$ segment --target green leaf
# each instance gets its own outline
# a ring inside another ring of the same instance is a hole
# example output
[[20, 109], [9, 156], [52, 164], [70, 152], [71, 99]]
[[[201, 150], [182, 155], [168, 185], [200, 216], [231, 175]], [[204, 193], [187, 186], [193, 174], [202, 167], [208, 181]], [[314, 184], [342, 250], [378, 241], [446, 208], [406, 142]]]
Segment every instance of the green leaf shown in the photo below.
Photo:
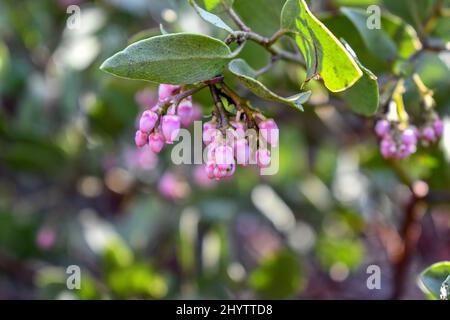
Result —
[[[450, 288], [450, 261], [442, 261], [444, 262], [439, 262], [432, 265], [423, 271], [420, 275], [418, 279], [418, 284], [422, 291], [428, 296], [433, 299], [440, 299], [441, 291], [441, 287], [446, 283]], [[446, 299], [448, 299], [448, 290]]]
[[377, 78], [371, 71], [363, 66], [356, 56], [356, 55], [348, 44], [344, 43], [345, 46], [349, 52], [354, 58], [363, 72], [363, 76], [351, 87], [340, 94], [352, 111], [367, 116], [373, 115], [377, 111], [379, 104], [379, 92]]
[[321, 20], [333, 33], [338, 39], [344, 39], [358, 55], [358, 57], [366, 67], [378, 74], [379, 73], [390, 72], [391, 68], [388, 61], [382, 60], [370, 53], [361, 37], [359, 35], [357, 30], [349, 19], [343, 15], [325, 15], [321, 16]]
[[[366, 67], [378, 73], [389, 72], [392, 68], [392, 61], [385, 60], [376, 52], [369, 50], [365, 42], [360, 35], [354, 24], [344, 15], [333, 16], [327, 15], [320, 18], [322, 21], [338, 38], [344, 38], [358, 54], [359, 59], [363, 62]], [[411, 55], [420, 50], [422, 46], [414, 29], [399, 18], [390, 14], [383, 13], [381, 17], [381, 22], [383, 33], [387, 35], [395, 44], [397, 49], [398, 58], [404, 59], [408, 59]], [[354, 35], [358, 32], [358, 36]]]
[[287, 98], [282, 97], [278, 95], [270, 90], [263, 84], [256, 79], [256, 71], [251, 68], [244, 60], [240, 59], [234, 59], [229, 63], [228, 67], [231, 72], [238, 77], [239, 80], [250, 90], [255, 94], [260, 97], [271, 101], [285, 104], [293, 107], [299, 110], [303, 111], [302, 104], [306, 102], [309, 98], [312, 92], [309, 91], [300, 93], [291, 97]]
[[418, 30], [422, 28], [424, 23], [429, 16], [432, 10], [433, 6], [434, 0], [394, 0], [396, 1], [388, 0], [383, 0], [382, 3], [389, 11], [398, 16], [408, 23], [414, 26]]
[[335, 36], [311, 13], [304, 0], [288, 0], [284, 5], [281, 16], [281, 27], [294, 33], [297, 44], [305, 59], [307, 67], [308, 79], [309, 80], [318, 74], [322, 77], [325, 85], [330, 91], [337, 92], [342, 91], [350, 87], [363, 75], [362, 71], [354, 60]]
[[232, 28], [227, 25], [221, 18], [216, 15], [205, 10], [198, 6], [194, 0], [189, 0], [190, 5], [194, 8], [201, 18], [207, 22], [230, 33], [234, 32]]
[[131, 36], [128, 40], [128, 45], [139, 41], [148, 38], [162, 34], [159, 28], [149, 28], [151, 29], [146, 29], [139, 32]]
[[382, 59], [387, 60], [394, 60], [397, 56], [397, 49], [395, 44], [391, 38], [381, 29], [369, 29], [367, 26], [367, 22], [369, 15], [365, 10], [357, 8], [350, 8], [344, 7], [339, 9], [354, 25], [358, 31], [364, 42], [367, 47], [372, 54]]
[[279, 29], [280, 17], [280, 13], [283, 7], [283, 1], [277, 0], [235, 0], [233, 8], [241, 18], [251, 29], [253, 31], [264, 36], [270, 36]]
[[210, 79], [222, 73], [229, 60], [233, 57], [228, 46], [221, 41], [204, 35], [185, 33], [178, 33], [158, 36], [140, 41], [133, 44], [104, 61], [99, 69], [120, 77], [132, 79], [145, 80], [159, 83], [176, 84], [191, 84]]
[[413, 54], [422, 48], [422, 45], [418, 36], [414, 29], [411, 25], [407, 24], [400, 18], [391, 14], [386, 13], [382, 15], [381, 20], [382, 28], [385, 33], [390, 36], [395, 43], [397, 47], [398, 53], [398, 57], [403, 59], [407, 59]]
[[399, 18], [390, 14], [384, 13], [381, 18], [381, 29], [367, 29], [366, 22], [369, 16], [364, 10], [352, 8], [341, 8], [341, 11], [354, 25], [371, 54], [380, 59], [387, 60], [392, 60], [396, 58], [401, 58], [406, 59], [411, 55], [421, 48], [421, 43], [414, 29]]

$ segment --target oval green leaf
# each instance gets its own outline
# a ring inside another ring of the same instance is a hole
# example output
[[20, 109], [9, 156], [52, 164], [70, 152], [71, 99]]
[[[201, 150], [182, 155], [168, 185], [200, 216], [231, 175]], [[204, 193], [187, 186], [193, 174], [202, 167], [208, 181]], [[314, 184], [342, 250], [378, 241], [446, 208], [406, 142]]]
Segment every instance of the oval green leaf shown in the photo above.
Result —
[[407, 59], [413, 54], [421, 49], [422, 49], [422, 44], [415, 30], [411, 25], [407, 24], [402, 20], [398, 17], [391, 14], [382, 14], [381, 21], [382, 27], [384, 32], [394, 41], [397, 47], [398, 51], [398, 57], [403, 59]]
[[319, 74], [322, 78], [326, 87], [331, 91], [336, 92], [342, 91], [350, 87], [363, 75], [362, 71], [354, 60], [335, 36], [312, 14], [304, 0], [288, 0], [284, 5], [281, 16], [281, 28], [289, 30], [294, 33], [297, 44], [304, 57], [307, 66], [308, 80]]
[[388, 60], [393, 61], [397, 56], [397, 48], [395, 44], [391, 38], [386, 34], [382, 28], [378, 29], [369, 29], [367, 26], [367, 22], [369, 17], [369, 13], [362, 9], [356, 8], [351, 8], [343, 7], [339, 9], [353, 24], [357, 30], [369, 51], [374, 55], [384, 60]]
[[227, 45], [220, 40], [204, 35], [185, 33], [177, 33], [158, 36], [136, 42], [104, 61], [99, 69], [120, 77], [139, 80], [143, 80], [160, 83], [175, 84], [191, 84], [210, 79], [222, 73], [227, 63], [232, 57], [231, 51]]
[[309, 98], [312, 92], [309, 91], [300, 93], [291, 97], [285, 98], [278, 95], [270, 90], [263, 84], [256, 79], [256, 71], [249, 66], [244, 60], [240, 59], [234, 59], [229, 63], [228, 67], [231, 73], [238, 77], [241, 83], [244, 85], [256, 95], [262, 98], [267, 100], [284, 104], [288, 105], [297, 109], [303, 111], [303, 107], [302, 104], [306, 102]]
[[378, 110], [379, 102], [379, 91], [377, 77], [368, 69], [363, 66], [356, 56], [356, 55], [349, 45], [343, 41], [346, 48], [356, 61], [363, 72], [363, 76], [351, 87], [344, 91], [340, 94], [350, 109], [356, 113], [367, 116], [373, 115]]
[[[450, 261], [442, 261], [444, 262], [439, 262], [432, 265], [423, 271], [420, 275], [418, 279], [418, 285], [427, 296], [433, 299], [440, 299], [441, 292], [441, 288], [446, 282], [450, 289]], [[448, 296], [444, 298], [448, 298]]]
[[236, 0], [233, 7], [236, 12], [251, 30], [261, 35], [269, 37], [270, 36], [279, 29], [280, 19], [280, 13], [283, 7], [283, 1], [277, 0]]

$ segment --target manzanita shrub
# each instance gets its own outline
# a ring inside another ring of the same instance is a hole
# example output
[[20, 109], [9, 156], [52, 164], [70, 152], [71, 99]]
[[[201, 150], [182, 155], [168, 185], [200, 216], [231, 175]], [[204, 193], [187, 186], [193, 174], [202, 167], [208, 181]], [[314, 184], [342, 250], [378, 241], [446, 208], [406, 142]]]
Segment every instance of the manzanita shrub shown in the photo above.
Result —
[[[165, 144], [172, 144], [182, 125], [189, 125], [193, 114], [192, 95], [204, 89], [209, 89], [215, 110], [207, 116], [212, 118], [203, 125], [203, 141], [207, 147], [206, 172], [210, 179], [221, 179], [233, 175], [236, 165], [247, 166], [253, 158], [261, 169], [270, 165], [271, 157], [267, 144], [276, 147], [278, 143], [278, 126], [274, 119], [267, 119], [262, 112], [241, 96], [228, 85], [233, 78], [260, 98], [276, 103], [286, 105], [302, 111], [312, 92], [301, 90], [308, 81], [320, 80], [326, 88], [346, 101], [353, 111], [365, 116], [375, 116], [380, 105], [378, 81], [377, 77], [361, 63], [355, 52], [345, 40], [337, 37], [313, 14], [304, 0], [287, 0], [280, 14], [280, 27], [272, 36], [266, 37], [253, 31], [233, 9], [233, 1], [205, 1], [205, 10], [193, 0], [188, 0], [200, 18], [229, 33], [223, 40], [200, 34], [186, 33], [169, 33], [161, 28], [163, 34], [135, 42], [106, 60], [100, 69], [123, 78], [143, 80], [159, 83], [159, 101], [142, 114], [135, 138], [136, 146], [140, 148], [148, 144], [153, 152], [159, 153]], [[424, 147], [435, 143], [443, 133], [443, 123], [434, 110], [433, 92], [424, 85], [417, 73], [413, 70], [406, 71], [399, 67], [398, 73], [384, 85], [382, 108], [375, 126], [375, 133], [380, 139], [380, 152], [384, 158], [403, 159], [416, 152], [419, 141]], [[355, 26], [369, 50], [378, 50], [372, 43], [379, 40], [390, 49], [384, 53], [396, 65], [413, 58], [422, 45], [413, 30], [406, 26], [396, 25], [397, 30], [405, 34], [400, 43], [396, 43], [381, 30], [367, 30], [366, 22], [369, 18], [365, 11], [359, 9], [341, 8], [342, 12]], [[299, 85], [299, 92], [289, 97], [281, 97], [257, 79], [279, 60], [301, 65], [306, 71], [306, 78]], [[424, 111], [419, 119], [411, 119], [406, 111], [402, 97], [405, 92], [404, 81], [412, 78], [420, 94]], [[248, 42], [254, 42], [269, 52], [271, 56], [266, 67], [256, 71], [251, 67], [252, 61], [246, 61], [238, 56]], [[234, 25], [230, 26], [219, 16], [213, 13], [219, 9], [226, 13]], [[260, 137], [254, 144], [246, 134], [247, 130], [255, 130]], [[289, 40], [294, 46], [293, 50], [284, 49], [283, 40]]]

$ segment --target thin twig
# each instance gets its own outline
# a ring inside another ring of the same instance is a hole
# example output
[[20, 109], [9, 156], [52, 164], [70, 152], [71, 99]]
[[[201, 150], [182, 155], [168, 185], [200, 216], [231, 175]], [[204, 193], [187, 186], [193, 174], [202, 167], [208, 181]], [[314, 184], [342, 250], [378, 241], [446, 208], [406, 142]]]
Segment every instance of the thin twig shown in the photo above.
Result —
[[268, 46], [272, 46], [275, 43], [282, 37], [290, 32], [289, 30], [285, 29], [280, 29], [274, 33], [270, 38], [268, 38], [267, 44]]
[[280, 56], [280, 58], [286, 61], [292, 62], [298, 64], [302, 66], [305, 66], [305, 63], [303, 59], [300, 55], [289, 52], [288, 51], [275, 49], [275, 54], [279, 56]]
[[437, 0], [434, 5], [432, 9], [430, 14], [424, 22], [423, 25], [423, 30], [425, 34], [428, 34], [432, 29], [436, 21], [436, 18], [442, 16], [442, 9], [444, 1], [442, 0]]
[[[164, 101], [164, 106], [168, 105], [169, 106], [174, 104], [176, 108], [180, 102], [184, 99], [192, 95], [201, 90], [209, 85], [208, 81], [188, 90], [180, 92], [180, 93]], [[215, 78], [211, 80], [209, 81], [214, 81]]]
[[231, 7], [227, 11], [232, 20], [236, 23], [236, 25], [240, 28], [241, 32], [236, 32], [228, 36], [224, 41], [228, 44], [237, 39], [250, 40], [260, 45], [270, 52], [272, 56], [280, 56], [281, 59], [299, 64], [303, 66], [305, 65], [304, 61], [301, 56], [297, 53], [293, 53], [280, 49], [272, 47], [280, 38], [289, 32], [289, 30], [281, 29], [276, 32], [269, 38], [265, 37], [254, 32], [244, 23], [235, 11]]
[[267, 65], [256, 71], [255, 76], [256, 78], [269, 71], [274, 65], [277, 61], [281, 59], [282, 58], [278, 55], [274, 55], [276, 56], [272, 56], [272, 58], [270, 62]]
[[221, 84], [221, 90], [223, 91], [224, 95], [228, 96], [234, 103], [235, 105], [237, 110], [243, 111], [247, 118], [249, 128], [256, 127], [256, 123], [254, 118], [253, 115], [254, 110], [249, 106], [248, 101], [242, 98], [232, 89], [223, 82]]
[[251, 29], [243, 22], [239, 16], [234, 10], [234, 9], [230, 7], [230, 8], [227, 9], [227, 12], [231, 18], [235, 23], [242, 31], [249, 32]]
[[227, 127], [228, 125], [228, 120], [226, 116], [224, 107], [223, 106], [222, 102], [218, 96], [216, 87], [213, 85], [209, 85], [210, 91], [212, 98], [213, 98], [215, 111], [219, 120], [219, 129], [223, 129]]
[[[246, 38], [262, 46], [274, 56], [279, 56], [281, 59], [299, 64], [303, 66], [305, 65], [304, 61], [300, 55], [298, 54], [287, 51], [273, 47], [273, 43], [271, 39], [262, 36], [253, 32], [249, 32], [246, 34]], [[273, 37], [278, 37], [274, 35]]]
[[[216, 81], [222, 81], [224, 77], [220, 76], [221, 77], [214, 78], [204, 82], [188, 90], [183, 91], [175, 95], [176, 96], [169, 97], [162, 101], [159, 101], [157, 105], [158, 107], [156, 112], [158, 115], [162, 115], [166, 113], [170, 106], [174, 105], [176, 109], [181, 102], [181, 101], [186, 98], [207, 87], [211, 82], [216, 84]], [[155, 127], [159, 126], [162, 117], [158, 117]]]

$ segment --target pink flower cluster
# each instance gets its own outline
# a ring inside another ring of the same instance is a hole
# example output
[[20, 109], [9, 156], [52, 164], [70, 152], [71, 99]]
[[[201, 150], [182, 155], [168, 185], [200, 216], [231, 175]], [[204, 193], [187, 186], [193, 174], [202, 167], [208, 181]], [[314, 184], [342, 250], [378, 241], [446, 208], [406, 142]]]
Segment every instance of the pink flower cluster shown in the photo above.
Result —
[[[202, 140], [206, 146], [206, 162], [204, 174], [207, 178], [218, 180], [230, 177], [234, 174], [237, 165], [246, 166], [250, 164], [255, 164], [260, 168], [270, 167], [271, 159], [271, 153], [267, 147], [268, 144], [274, 147], [278, 146], [279, 134], [277, 125], [273, 119], [267, 119], [260, 113], [252, 109], [250, 115], [241, 110], [235, 115], [228, 113], [224, 114], [214, 113], [211, 121], [204, 123], [203, 128]], [[139, 120], [139, 128], [136, 132], [135, 139], [136, 146], [140, 148], [147, 146], [154, 153], [159, 153], [166, 144], [173, 144], [174, 139], [178, 136], [181, 126], [188, 126], [196, 119], [201, 117], [198, 107], [193, 106], [192, 97], [184, 94], [180, 86], [161, 84], [158, 91], [158, 102], [154, 106], [143, 112]], [[150, 92], [143, 92], [136, 97], [139, 104], [148, 104], [153, 99]], [[173, 181], [167, 178], [163, 181]], [[249, 132], [249, 126], [253, 131]]]
[[[246, 134], [246, 126], [243, 122], [237, 121], [232, 121], [230, 127], [225, 132], [225, 138], [223, 133], [218, 127], [218, 121], [214, 119], [203, 124], [203, 141], [207, 147], [207, 159], [205, 168], [208, 178], [218, 180], [230, 177], [234, 174], [237, 165], [245, 166], [249, 165], [253, 156], [259, 168], [265, 168], [270, 165], [271, 157], [270, 151], [266, 148], [260, 145], [254, 154], [252, 152], [250, 143]], [[263, 140], [274, 147], [278, 145], [278, 127], [273, 119], [259, 120], [258, 127]]]
[[420, 133], [420, 137], [422, 141], [424, 144], [428, 144], [436, 142], [443, 134], [444, 127], [441, 119], [437, 117], [434, 118], [434, 119], [421, 128]]
[[416, 152], [417, 148], [417, 144], [419, 140], [425, 145], [436, 142], [439, 137], [442, 136], [443, 130], [443, 125], [441, 120], [436, 117], [431, 124], [424, 125], [420, 130], [412, 124], [404, 129], [400, 129], [398, 123], [390, 122], [386, 119], [382, 119], [377, 122], [375, 126], [375, 134], [381, 139], [380, 146], [380, 152], [384, 158], [403, 159]]
[[158, 94], [159, 102], [153, 107], [148, 110], [144, 111], [139, 120], [139, 128], [136, 132], [135, 137], [135, 145], [140, 148], [148, 144], [154, 153], [159, 153], [166, 144], [172, 144], [179, 132], [181, 126], [187, 126], [191, 124], [194, 118], [194, 108], [192, 102], [192, 97], [188, 97], [180, 102], [178, 106], [172, 105], [164, 112], [161, 108], [160, 104], [168, 101], [180, 90], [179, 86], [164, 84], [160, 84]]

